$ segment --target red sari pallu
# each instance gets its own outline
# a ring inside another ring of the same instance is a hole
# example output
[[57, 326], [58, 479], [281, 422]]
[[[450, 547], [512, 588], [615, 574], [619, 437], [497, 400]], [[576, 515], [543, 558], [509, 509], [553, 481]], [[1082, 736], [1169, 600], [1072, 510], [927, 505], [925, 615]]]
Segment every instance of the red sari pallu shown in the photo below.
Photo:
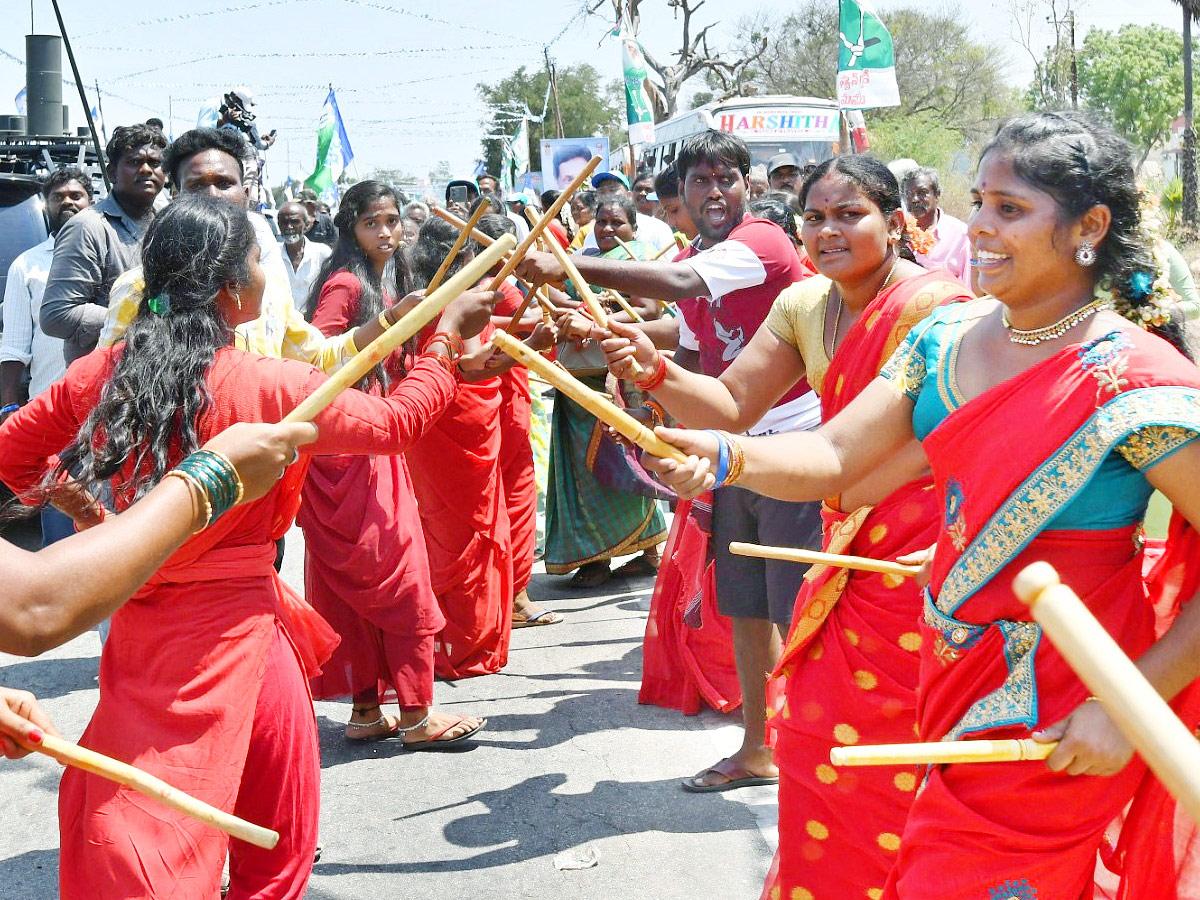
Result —
[[[177, 551], [140, 591], [114, 614], [100, 669], [100, 702], [80, 743], [143, 769], [210, 804], [281, 832], [281, 842], [270, 852], [248, 846], [132, 791], [76, 769], [65, 770], [60, 791], [60, 895], [66, 900], [140, 898], [159, 900], [210, 900], [218, 896], [223, 861], [229, 849], [233, 900], [297, 900], [305, 894], [317, 837], [319, 766], [316, 727], [305, 678], [316, 674], [338, 640], [328, 625], [278, 578], [272, 566], [275, 539], [290, 527], [309, 453], [401, 453], [454, 396], [455, 380], [439, 363], [423, 360], [388, 400], [346, 391], [315, 419], [321, 437], [266, 497], [232, 510]], [[120, 346], [77, 360], [64, 378], [9, 419], [0, 430], [0, 477], [19, 493], [36, 485], [53, 454], [71, 441], [94, 406]], [[306, 363], [266, 358], [227, 348], [218, 351], [206, 379], [214, 401], [199, 425], [202, 441], [238, 421], [279, 421], [327, 379]]]
[[[302, 494], [303, 500], [297, 520], [305, 532], [305, 597], [343, 639], [311, 686], [315, 699], [342, 698], [376, 688], [382, 701], [394, 699], [405, 710], [433, 704], [433, 639], [446, 623], [430, 586], [429, 562], [409, 470], [402, 455], [314, 456]], [[312, 323], [327, 336], [345, 333], [357, 318], [362, 287], [356, 276], [344, 270], [332, 273], [321, 290]], [[404, 375], [390, 358], [386, 366], [393, 383]]]
[[[452, 405], [407, 453], [429, 557], [433, 589], [447, 623], [435, 640], [435, 669], [437, 676], [451, 680], [494, 673], [507, 664], [514, 594], [509, 522], [500, 467], [501, 438], [500, 421], [502, 399], [500, 378], [494, 377], [478, 382], [463, 382]], [[435, 326], [428, 326], [419, 338], [422, 342], [431, 337]], [[486, 343], [490, 335], [490, 326], [479, 338]]]
[[696, 715], [704, 704], [725, 714], [739, 708], [742, 698], [733, 653], [731, 620], [717, 610], [714, 571], [709, 555], [712, 492], [692, 500], [681, 500], [677, 505], [655, 582], [643, 643], [642, 677], [638, 703], [676, 709], [687, 715]]
[[[1059, 721], [1086, 699], [1087, 691], [1011, 590], [1012, 578], [1034, 560], [1048, 560], [1131, 658], [1137, 659], [1156, 638], [1154, 600], [1175, 612], [1196, 588], [1195, 559], [1181, 560], [1181, 552], [1194, 552], [1195, 538], [1178, 527], [1147, 587], [1143, 579], [1143, 554], [1136, 526], [1071, 530], [1047, 528], [1070, 503], [1083, 498], [1114, 451], [1141, 472], [1200, 433], [1200, 373], [1181, 354], [1154, 336], [1129, 326], [1085, 345], [1073, 345], [952, 411], [924, 440], [944, 506], [934, 568], [921, 629], [921, 674], [917, 717], [921, 740], [1021, 737]], [[889, 900], [1014, 897], [1020, 900], [1090, 900], [1097, 855], [1107, 828], [1135, 798], [1116, 845], [1103, 854], [1124, 875], [1119, 896], [1133, 900], [1173, 900], [1187, 843], [1176, 844], [1174, 805], [1137, 758], [1114, 778], [1057, 775], [1038, 762], [932, 767], [913, 805], [886, 895]], [[918, 350], [897, 359], [890, 374], [907, 390], [924, 381], [927, 362]], [[1200, 699], [1193, 684], [1173, 704], [1190, 727], [1196, 727]]]
[[[775, 760], [780, 770], [779, 809], [779, 848], [763, 893], [764, 899], [878, 897], [894, 860], [900, 834], [917, 786], [915, 776], [877, 769], [835, 770], [829, 763], [829, 749], [840, 744], [913, 741], [918, 670], [920, 594], [913, 580], [813, 565], [798, 596], [789, 637], [769, 690], [770, 722], [776, 733]], [[913, 327], [938, 306], [968, 298], [960, 284], [943, 273], [929, 273], [900, 282], [874, 299], [861, 313], [838, 348], [821, 383], [812, 385], [821, 398], [824, 422], [845, 408], [875, 377]], [[937, 535], [937, 504], [931, 477], [908, 483], [874, 505], [843, 512], [828, 501], [823, 507], [823, 552], [887, 559], [930, 547]]]

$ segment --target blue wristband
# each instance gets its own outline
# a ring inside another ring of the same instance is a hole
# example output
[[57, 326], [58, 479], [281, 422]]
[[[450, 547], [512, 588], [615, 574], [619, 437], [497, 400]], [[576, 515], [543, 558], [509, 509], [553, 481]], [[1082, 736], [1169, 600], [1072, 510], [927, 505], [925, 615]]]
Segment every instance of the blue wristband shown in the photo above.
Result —
[[16, 403], [12, 403], [0, 408], [0, 416], [6, 415], [20, 409], [20, 404]]
[[720, 432], [715, 430], [708, 430], [708, 433], [716, 437], [718, 444], [718, 457], [714, 487], [719, 487], [723, 485], [728, 474], [730, 458], [730, 448], [728, 442]]

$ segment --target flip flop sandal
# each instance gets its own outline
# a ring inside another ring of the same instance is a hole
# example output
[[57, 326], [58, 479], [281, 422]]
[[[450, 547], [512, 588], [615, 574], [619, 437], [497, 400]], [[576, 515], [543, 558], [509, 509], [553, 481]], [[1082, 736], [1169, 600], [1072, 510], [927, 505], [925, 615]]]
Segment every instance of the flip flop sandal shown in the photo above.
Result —
[[441, 736], [466, 720], [466, 717], [460, 717], [426, 740], [411, 742], [402, 742], [402, 746], [407, 750], [414, 752], [427, 751], [436, 751], [456, 745], [473, 737], [484, 728], [487, 723], [487, 719], [482, 719], [478, 725], [460, 735], [447, 739], [441, 739]]
[[[570, 579], [570, 585], [587, 589], [598, 588], [610, 580], [612, 573], [607, 563], [588, 563], [578, 569]], [[603, 570], [599, 567], [603, 565]]]
[[[695, 776], [681, 782], [682, 789], [694, 793], [703, 793], [722, 792], [750, 786], [767, 785], [776, 785], [779, 781], [778, 776], [764, 776], [754, 775], [733, 762], [730, 758], [726, 758]], [[712, 772], [729, 780], [715, 784], [707, 784], [702, 781]]]
[[558, 624], [564, 621], [563, 617], [557, 613], [551, 610], [544, 610], [524, 619], [513, 618], [512, 622], [512, 628], [520, 628]]

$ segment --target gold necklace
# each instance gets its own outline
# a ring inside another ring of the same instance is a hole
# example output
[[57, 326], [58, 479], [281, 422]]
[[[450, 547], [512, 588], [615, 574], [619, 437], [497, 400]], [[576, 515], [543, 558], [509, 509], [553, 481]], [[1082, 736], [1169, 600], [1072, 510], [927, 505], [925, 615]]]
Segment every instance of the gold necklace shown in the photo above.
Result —
[[1054, 323], [1037, 329], [1023, 330], [1015, 328], [1008, 319], [1007, 308], [1002, 313], [1002, 323], [1007, 332], [1011, 343], [1027, 346], [1035, 346], [1044, 342], [1058, 338], [1074, 327], [1101, 310], [1111, 307], [1112, 301], [1108, 298], [1098, 298], [1069, 313]]
[[[844, 302], [840, 290], [838, 292], [838, 306], [835, 316], [833, 333], [827, 349], [827, 356], [832, 360], [836, 348], [841, 316], [844, 306]], [[882, 284], [872, 299], [872, 302], [887, 288], [892, 278], [901, 257], [897, 257], [890, 269]]]

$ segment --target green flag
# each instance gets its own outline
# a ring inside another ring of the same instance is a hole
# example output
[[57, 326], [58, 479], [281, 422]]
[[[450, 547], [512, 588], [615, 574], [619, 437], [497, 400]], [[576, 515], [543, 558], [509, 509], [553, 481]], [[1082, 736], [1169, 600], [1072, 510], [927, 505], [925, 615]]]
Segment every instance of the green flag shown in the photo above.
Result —
[[840, 40], [837, 87], [839, 107], [845, 110], [857, 110], [901, 105], [895, 73], [895, 58], [891, 35], [883, 25], [869, 0], [840, 0]]
[[633, 145], [654, 142], [654, 118], [652, 104], [646, 85], [648, 77], [645, 59], [641, 46], [635, 38], [628, 36], [622, 36], [623, 63], [629, 144]]
[[337, 199], [337, 189], [336, 184], [344, 169], [353, 160], [353, 154], [337, 104], [334, 93], [331, 89], [324, 104], [318, 127], [318, 142], [316, 163], [313, 174], [305, 181], [305, 185], [313, 190], [326, 202], [332, 205]]

